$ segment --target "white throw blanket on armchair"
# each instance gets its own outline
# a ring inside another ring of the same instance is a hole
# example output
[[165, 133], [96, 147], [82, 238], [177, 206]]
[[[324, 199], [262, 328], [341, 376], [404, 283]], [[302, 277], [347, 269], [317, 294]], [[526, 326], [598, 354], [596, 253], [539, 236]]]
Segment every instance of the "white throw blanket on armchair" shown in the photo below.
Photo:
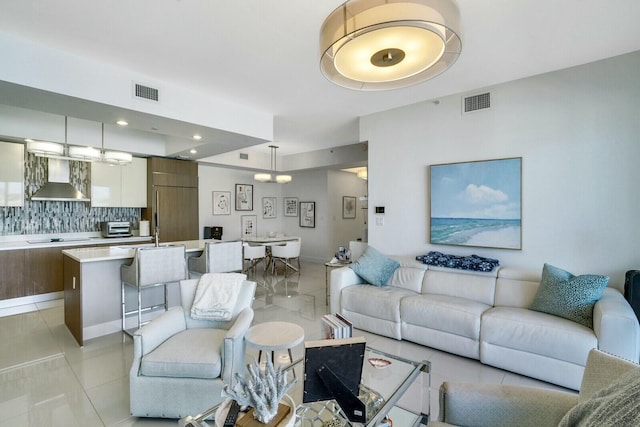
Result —
[[191, 310], [191, 315], [192, 319], [205, 320], [227, 321], [231, 319], [233, 309], [235, 306], [242, 283], [246, 280], [246, 275], [239, 273], [207, 273], [202, 276], [198, 283], [194, 300]]

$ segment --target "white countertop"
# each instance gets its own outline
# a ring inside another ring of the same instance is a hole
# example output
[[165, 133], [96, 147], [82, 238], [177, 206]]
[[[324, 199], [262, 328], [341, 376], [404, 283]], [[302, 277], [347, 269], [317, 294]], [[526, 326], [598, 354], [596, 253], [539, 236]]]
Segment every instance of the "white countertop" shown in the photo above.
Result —
[[121, 244], [134, 242], [147, 243], [152, 242], [152, 236], [142, 237], [137, 236], [116, 238], [104, 238], [98, 233], [65, 233], [63, 234], [16, 235], [8, 236], [0, 236], [0, 251], [5, 250], [14, 250], [43, 248], [73, 246], [91, 246], [107, 244]]
[[[137, 247], [153, 247], [155, 243], [147, 243], [147, 244], [123, 246], [112, 245], [112, 246], [77, 248], [63, 250], [62, 253], [81, 263], [103, 261], [133, 258]], [[182, 241], [161, 243], [160, 246], [175, 245], [185, 245], [187, 252], [195, 252], [204, 250], [205, 243], [214, 240], [193, 240], [191, 241]]]

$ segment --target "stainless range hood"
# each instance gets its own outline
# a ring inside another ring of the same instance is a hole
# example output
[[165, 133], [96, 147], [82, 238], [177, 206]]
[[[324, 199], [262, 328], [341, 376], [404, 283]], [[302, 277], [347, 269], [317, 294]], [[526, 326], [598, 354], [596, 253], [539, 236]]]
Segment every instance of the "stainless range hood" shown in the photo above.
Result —
[[70, 174], [69, 161], [64, 159], [48, 158], [48, 182], [35, 192], [31, 198], [34, 201], [91, 201], [87, 197], [70, 184]]

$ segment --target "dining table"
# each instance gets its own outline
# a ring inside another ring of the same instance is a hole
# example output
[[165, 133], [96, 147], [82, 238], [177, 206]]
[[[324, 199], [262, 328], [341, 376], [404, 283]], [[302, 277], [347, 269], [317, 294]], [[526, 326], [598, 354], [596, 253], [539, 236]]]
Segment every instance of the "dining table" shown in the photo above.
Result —
[[263, 235], [265, 236], [248, 236], [243, 238], [242, 241], [251, 245], [262, 245], [266, 247], [265, 256], [266, 254], [266, 270], [268, 271], [273, 262], [271, 250], [271, 246], [283, 245], [290, 241], [296, 241], [300, 239], [298, 236], [289, 236], [283, 235], [269, 236]]

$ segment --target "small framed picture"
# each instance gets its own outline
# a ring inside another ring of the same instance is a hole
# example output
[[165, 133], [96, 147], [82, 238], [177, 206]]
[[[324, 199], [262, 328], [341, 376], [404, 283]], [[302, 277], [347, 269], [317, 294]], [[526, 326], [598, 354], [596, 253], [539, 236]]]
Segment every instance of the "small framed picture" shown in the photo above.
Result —
[[276, 218], [277, 214], [276, 208], [277, 204], [277, 197], [262, 197], [262, 204], [263, 218], [267, 219]]
[[343, 196], [343, 211], [342, 215], [343, 219], [356, 219], [356, 196]]
[[253, 211], [253, 185], [247, 184], [236, 184], [235, 187], [236, 194], [235, 203], [235, 211]]
[[241, 235], [243, 239], [249, 237], [257, 237], [257, 215], [241, 215]]
[[293, 217], [297, 217], [298, 215], [298, 198], [294, 197], [286, 197], [282, 200], [284, 200], [284, 216]]
[[213, 215], [230, 215], [231, 193], [230, 191], [213, 191]]
[[315, 202], [299, 202], [300, 216], [300, 221], [299, 225], [302, 227], [315, 228]]

